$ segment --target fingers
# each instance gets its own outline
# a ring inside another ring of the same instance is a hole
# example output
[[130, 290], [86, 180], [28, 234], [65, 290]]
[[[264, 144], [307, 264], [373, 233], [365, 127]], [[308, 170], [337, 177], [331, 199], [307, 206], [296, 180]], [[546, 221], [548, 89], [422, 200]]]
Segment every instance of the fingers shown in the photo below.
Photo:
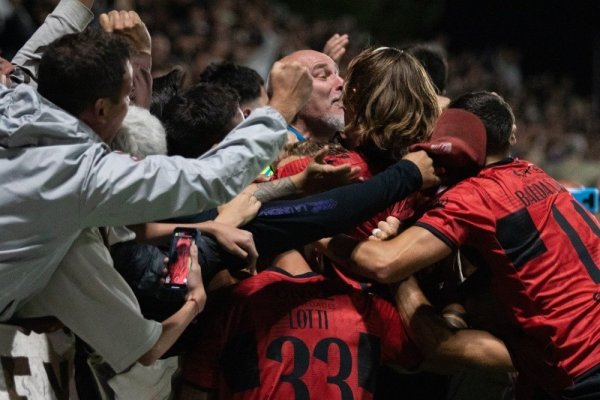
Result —
[[113, 31], [108, 14], [104, 13], [101, 13], [99, 17], [99, 22], [102, 29], [106, 32], [110, 33]]
[[323, 148], [318, 151], [314, 157], [314, 161], [319, 164], [324, 164], [325, 162], [325, 158], [329, 151], [329, 147], [328, 146], [324, 146]]
[[359, 167], [352, 167], [349, 174], [349, 179], [352, 181], [363, 180], [361, 176], [361, 168]]
[[404, 156], [403, 159], [408, 160], [412, 162], [418, 167], [422, 177], [422, 188], [424, 189], [436, 186], [440, 184], [440, 178], [437, 176], [434, 165], [432, 160], [424, 150], [420, 150], [415, 152], [411, 152]]
[[254, 242], [252, 233], [246, 231], [242, 231], [244, 235], [242, 240], [238, 241], [237, 245], [244, 254], [244, 255], [239, 257], [246, 259], [249, 265], [255, 264], [258, 257], [258, 252]]
[[337, 63], [346, 52], [346, 47], [349, 42], [349, 38], [347, 34], [340, 35], [336, 33], [326, 42], [323, 52], [329, 56]]
[[261, 208], [262, 204], [253, 194], [250, 198], [249, 210], [248, 214], [251, 215], [256, 216]]
[[197, 269], [201, 274], [201, 268], [198, 259], [198, 249], [195, 243], [192, 243], [190, 247], [191, 264], [190, 269], [192, 270]]
[[379, 221], [377, 227], [378, 228], [373, 229], [369, 240], [387, 240], [397, 235], [401, 224], [400, 220], [392, 216], [388, 216], [385, 221]]
[[297, 62], [283, 62], [279, 61], [274, 64], [270, 74], [269, 81], [271, 82], [272, 94], [269, 105], [279, 111], [286, 121], [291, 122], [297, 113], [304, 105], [312, 93], [312, 78], [307, 67]]
[[381, 221], [378, 223], [378, 227], [388, 238], [397, 235], [400, 227], [400, 220], [392, 216], [388, 216], [385, 221]]
[[142, 23], [140, 18], [138, 14], [134, 11], [127, 11], [123, 10], [119, 11], [115, 10], [111, 10], [108, 14], [104, 13], [99, 16], [99, 21], [101, 26], [104, 31], [109, 33], [117, 31], [121, 31], [135, 27], [138, 24]]
[[371, 240], [376, 240], [378, 241], [382, 240], [380, 236], [384, 235], [383, 234], [382, 230], [378, 228], [374, 228], [371, 233], [371, 234], [368, 239]]
[[255, 245], [252, 234], [246, 231], [242, 231], [245, 233], [241, 237], [233, 243], [233, 246], [228, 248], [228, 251], [235, 256], [242, 259], [246, 260], [248, 267], [254, 267], [258, 258], [258, 252]]

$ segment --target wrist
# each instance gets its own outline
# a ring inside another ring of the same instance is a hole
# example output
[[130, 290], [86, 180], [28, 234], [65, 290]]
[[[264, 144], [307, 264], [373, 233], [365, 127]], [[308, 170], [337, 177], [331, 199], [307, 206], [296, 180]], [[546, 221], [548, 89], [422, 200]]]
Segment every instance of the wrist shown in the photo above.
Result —
[[289, 125], [294, 118], [298, 110], [293, 109], [285, 100], [280, 101], [276, 98], [274, 98], [269, 102], [269, 106], [279, 112], [285, 120]]
[[308, 194], [306, 190], [307, 174], [305, 169], [304, 171], [299, 173], [295, 175], [290, 176], [290, 180], [294, 187], [294, 194], [299, 195], [303, 195]]
[[203, 307], [200, 300], [192, 296], [191, 296], [187, 298], [186, 303], [187, 305], [188, 303], [192, 305], [194, 311], [194, 315], [198, 315], [202, 312], [203, 308]]

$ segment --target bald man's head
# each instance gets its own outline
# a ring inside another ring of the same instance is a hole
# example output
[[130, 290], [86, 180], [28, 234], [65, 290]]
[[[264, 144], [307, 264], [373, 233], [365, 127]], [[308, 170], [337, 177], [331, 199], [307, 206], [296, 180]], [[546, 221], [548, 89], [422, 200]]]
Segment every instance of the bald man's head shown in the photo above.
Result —
[[306, 137], [313, 141], [328, 142], [339, 131], [344, 129], [344, 113], [341, 99], [344, 80], [340, 77], [337, 65], [330, 57], [323, 53], [312, 50], [299, 50], [281, 59], [285, 62], [296, 61], [306, 66], [313, 77], [313, 91], [308, 101], [291, 124]]

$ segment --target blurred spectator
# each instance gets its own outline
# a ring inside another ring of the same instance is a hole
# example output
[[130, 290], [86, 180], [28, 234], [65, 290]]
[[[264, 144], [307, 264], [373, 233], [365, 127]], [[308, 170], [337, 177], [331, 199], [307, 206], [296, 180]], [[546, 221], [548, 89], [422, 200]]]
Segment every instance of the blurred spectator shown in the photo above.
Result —
[[[359, 29], [356, 17], [344, 15], [334, 20], [315, 19], [309, 20], [290, 11], [286, 5], [266, 0], [222, 0], [218, 2], [199, 2], [188, 0], [119, 0], [96, 2], [97, 11], [106, 11], [107, 7], [132, 8], [138, 12], [152, 34], [153, 44], [153, 76], [161, 76], [179, 64], [188, 73], [190, 81], [196, 82], [199, 76], [210, 63], [228, 61], [253, 68], [266, 79], [266, 69], [277, 57], [302, 49], [322, 50], [327, 41], [336, 33], [348, 35], [349, 42], [343, 60], [349, 60], [363, 48], [377, 40]], [[514, 106], [520, 140], [515, 149], [515, 155], [530, 159], [551, 171], [558, 179], [573, 178], [587, 185], [597, 185], [598, 174], [579, 173], [592, 168], [599, 158], [599, 150], [594, 136], [598, 134], [600, 118], [592, 113], [591, 98], [577, 95], [571, 81], [563, 77], [544, 74], [525, 77], [521, 65], [522, 55], [512, 47], [489, 48], [477, 53], [468, 51], [448, 55], [449, 79], [446, 95], [451, 98], [471, 90], [491, 90], [500, 93]], [[10, 59], [12, 48], [19, 46], [20, 36], [31, 30], [31, 25], [39, 24], [58, 1], [54, 0], [23, 2], [10, 2], [0, 0], [0, 46], [5, 58]], [[590, 145], [582, 149], [558, 150], [569, 147], [568, 141], [571, 134], [582, 135]], [[17, 30], [8, 29], [7, 18], [17, 15], [26, 28]], [[579, 168], [563, 168], [567, 152], [577, 156]], [[345, 67], [341, 64], [340, 68], [342, 77]]]
[[239, 101], [244, 117], [248, 117], [254, 109], [268, 104], [268, 97], [263, 79], [257, 72], [250, 68], [229, 62], [223, 62], [221, 63], [212, 63], [204, 70], [200, 76], [200, 82], [216, 83], [228, 86], [235, 90], [240, 97]]

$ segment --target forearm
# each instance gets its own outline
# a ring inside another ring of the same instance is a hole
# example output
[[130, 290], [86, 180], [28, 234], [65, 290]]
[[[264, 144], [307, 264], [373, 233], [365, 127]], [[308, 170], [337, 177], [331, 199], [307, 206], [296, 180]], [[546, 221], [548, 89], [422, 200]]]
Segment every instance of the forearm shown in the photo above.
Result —
[[80, 32], [85, 29], [94, 17], [90, 7], [93, 5], [93, 0], [61, 0], [61, 1], [40, 27], [36, 31], [33, 35], [18, 52], [12, 60], [13, 63], [29, 70], [32, 76], [37, 77], [38, 67], [45, 47], [56, 39], [70, 33]]
[[415, 165], [408, 161], [401, 161], [375, 177], [365, 182], [345, 186], [315, 195], [296, 200], [277, 201], [264, 204], [256, 219], [242, 228], [253, 233], [258, 250], [261, 255], [276, 254], [321, 238], [346, 231], [390, 205], [419, 189], [421, 185], [421, 176]]
[[294, 176], [256, 184], [250, 188], [250, 192], [257, 198], [257, 200], [263, 203], [290, 196], [301, 194], [301, 185], [298, 174]]
[[[95, 146], [89, 150], [79, 169], [85, 180], [80, 198], [82, 223], [91, 226], [102, 225], [133, 224], [145, 221], [166, 219], [178, 215], [188, 215], [212, 208], [228, 201], [247, 186], [258, 174], [264, 166], [274, 159], [287, 139], [284, 121], [274, 110], [264, 109], [255, 111], [216, 147], [198, 159], [186, 159], [179, 157], [150, 156], [140, 161], [132, 160], [128, 155], [107, 153], [105, 149]], [[108, 191], [112, 196], [105, 196]]]
[[199, 229], [202, 232], [210, 234], [214, 234], [214, 224], [211, 220], [206, 222], [192, 223], [170, 223], [154, 222], [132, 225], [128, 227], [136, 233], [136, 241], [147, 244], [151, 244], [157, 246], [169, 245], [171, 237], [175, 228], [180, 227]]
[[152, 62], [151, 54], [143, 52], [145, 53], [136, 53], [131, 57], [131, 61], [133, 69], [133, 91], [131, 98], [132, 103], [142, 108], [149, 109], [152, 101], [152, 90], [153, 82], [151, 74]]
[[352, 239], [344, 236], [336, 237], [327, 243], [326, 254], [353, 273], [372, 279], [381, 283], [391, 283], [403, 280], [420, 270], [441, 260], [452, 253], [452, 249], [444, 242], [422, 227], [413, 226], [392, 239], [383, 241], [370, 240], [352, 244]]
[[437, 350], [437, 354], [424, 362], [421, 368], [436, 372], [444, 373], [453, 372], [457, 372], [464, 368], [481, 369], [493, 372], [516, 372], [511, 357], [503, 341], [502, 341], [486, 331], [467, 329], [460, 329], [447, 339], [439, 344]]
[[138, 361], [143, 365], [149, 365], [161, 357], [176, 341], [181, 335], [186, 328], [202, 310], [201, 304], [194, 300], [187, 300], [184, 304], [178, 311], [166, 320], [162, 322], [162, 332], [158, 340], [151, 349], [142, 356]]
[[419, 288], [415, 278], [410, 278], [397, 285], [395, 292], [395, 300], [398, 311], [405, 325], [408, 329], [411, 338], [423, 352], [425, 360], [421, 368], [441, 373], [450, 373], [466, 368], [481, 368], [492, 371], [507, 372], [514, 371], [510, 355], [503, 342], [487, 332], [478, 330], [464, 329], [452, 331], [431, 305]]

